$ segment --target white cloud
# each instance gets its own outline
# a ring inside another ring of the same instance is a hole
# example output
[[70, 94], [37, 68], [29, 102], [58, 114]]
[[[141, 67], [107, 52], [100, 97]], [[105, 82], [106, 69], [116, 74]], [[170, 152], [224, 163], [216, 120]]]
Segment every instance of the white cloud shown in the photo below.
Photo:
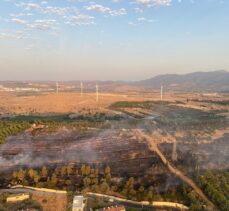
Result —
[[127, 13], [125, 9], [123, 8], [122, 8], [118, 10], [113, 10], [108, 13], [112, 16], [120, 16], [128, 14]]
[[46, 7], [41, 9], [41, 12], [45, 14], [52, 15], [64, 16], [66, 15], [75, 14], [79, 12], [77, 8], [75, 7], [64, 7], [52, 6], [48, 6]]
[[112, 16], [121, 16], [127, 14], [126, 11], [126, 10], [127, 9], [123, 8], [116, 10], [112, 10], [111, 8], [102, 6], [102, 5], [97, 4], [93, 4], [91, 5], [86, 7], [87, 10], [90, 11], [94, 11], [100, 13], [104, 13], [108, 14]]
[[171, 4], [172, 0], [136, 0], [136, 2], [142, 4], [146, 6], [157, 6], [155, 5], [164, 6], [169, 6]]
[[74, 26], [79, 25], [77, 26], [86, 25], [91, 25], [95, 23], [94, 20], [95, 22], [95, 18], [92, 16], [85, 15], [79, 14], [81, 15], [77, 15], [64, 18], [66, 19], [66, 22], [64, 23]]
[[42, 8], [43, 13], [50, 14], [58, 15], [61, 16], [66, 14], [67, 11], [68, 13], [68, 8], [62, 7], [57, 7], [49, 6], [47, 7], [43, 9]]
[[93, 11], [101, 13], [109, 12], [112, 10], [110, 8], [102, 6], [103, 5], [96, 4], [92, 4], [94, 5], [87, 6], [86, 9], [90, 11]]
[[56, 20], [45, 19], [43, 20], [36, 20], [33, 22], [29, 24], [27, 24], [27, 27], [31, 29], [46, 30], [55, 30], [56, 28]]
[[10, 21], [17, 24], [21, 24], [22, 25], [27, 23], [27, 21], [17, 18], [12, 18]]
[[27, 2], [28, 3], [22, 2], [14, 4], [19, 7], [22, 7], [23, 9], [28, 11], [33, 10], [37, 10], [41, 9], [41, 6], [39, 4]]

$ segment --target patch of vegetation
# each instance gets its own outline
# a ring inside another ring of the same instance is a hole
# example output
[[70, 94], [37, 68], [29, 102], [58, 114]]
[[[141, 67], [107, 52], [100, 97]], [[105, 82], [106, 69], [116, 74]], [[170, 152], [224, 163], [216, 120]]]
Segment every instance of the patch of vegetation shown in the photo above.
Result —
[[201, 201], [199, 197], [191, 188], [184, 184], [182, 184], [177, 187], [173, 187], [169, 188], [166, 192], [162, 193], [163, 202], [164, 201], [181, 202], [190, 208], [189, 209], [189, 210], [194, 211], [205, 211], [204, 205], [202, 201]]
[[13, 120], [18, 121], [26, 121], [31, 123], [48, 122], [66, 123], [83, 122], [104, 122], [108, 120], [113, 121], [111, 120], [115, 121], [123, 119], [123, 116], [116, 114], [108, 114], [100, 112], [97, 112], [93, 114], [92, 113], [84, 114], [80, 114], [80, 113], [76, 115], [72, 114], [55, 115], [41, 116], [37, 116], [27, 115], [29, 116], [21, 115], [17, 116], [13, 118]]
[[6, 143], [5, 142], [7, 137], [10, 136], [15, 135], [21, 132], [30, 127], [30, 124], [28, 122], [24, 121], [10, 121], [2, 120], [4, 121], [0, 121], [0, 144]]
[[205, 112], [200, 110], [189, 108], [185, 108], [174, 106], [169, 106], [160, 111], [161, 115], [155, 118], [155, 120], [157, 123], [159, 128], [160, 128], [166, 131], [172, 131], [170, 132], [177, 131], [177, 130], [187, 132], [187, 137], [189, 137], [193, 140], [193, 134], [195, 134], [195, 131], [201, 131], [207, 134], [209, 134], [213, 133], [216, 129], [225, 128], [227, 127], [229, 122], [228, 121], [224, 116], [220, 116], [218, 115], [214, 112]]
[[109, 121], [118, 121], [124, 118], [123, 116], [114, 114], [111, 115], [103, 113], [97, 113], [93, 114], [80, 114], [72, 118], [70, 114], [56, 115], [40, 116], [24, 115], [14, 116], [16, 117], [0, 120], [0, 144], [5, 143], [7, 137], [14, 135], [24, 131], [29, 128], [34, 124], [37, 126], [41, 125], [45, 126], [44, 130], [48, 132], [54, 131], [61, 127], [71, 127], [83, 129], [88, 128], [101, 128], [105, 129], [110, 127]]
[[164, 101], [121, 101], [113, 103], [110, 107], [113, 108], [139, 108], [150, 109], [155, 105], [167, 105], [171, 103], [172, 102]]
[[201, 175], [197, 178], [197, 181], [200, 186], [205, 193], [210, 199], [212, 201], [216, 204], [221, 211], [229, 210], [229, 182], [228, 184], [229, 178], [229, 171], [227, 170], [207, 170]]
[[74, 121], [69, 117], [69, 114], [64, 114], [62, 115], [55, 115], [41, 116], [25, 115], [19, 115], [15, 117], [12, 118], [12, 120], [17, 121], [24, 121], [28, 122], [32, 124], [32, 123], [47, 122], [66, 122], [66, 123]]
[[122, 178], [112, 177], [111, 168], [107, 166], [103, 168], [99, 168], [88, 165], [83, 164], [78, 167], [70, 164], [62, 167], [50, 168], [42, 167], [42, 169], [24, 169], [22, 168], [17, 171], [14, 171], [11, 176], [8, 177], [9, 182], [13, 185], [20, 184], [32, 186], [49, 188], [58, 189], [63, 189], [71, 192], [78, 191], [82, 191], [82, 193], [89, 191], [111, 195], [130, 199], [139, 201], [144, 200], [152, 201], [155, 195], [155, 191], [153, 187], [147, 185], [142, 178], [142, 180], [136, 179], [132, 177], [128, 178]]
[[229, 105], [229, 100], [222, 100], [218, 101], [214, 100], [204, 100], [192, 99], [192, 101], [201, 103], [205, 103], [216, 104], [225, 106]]

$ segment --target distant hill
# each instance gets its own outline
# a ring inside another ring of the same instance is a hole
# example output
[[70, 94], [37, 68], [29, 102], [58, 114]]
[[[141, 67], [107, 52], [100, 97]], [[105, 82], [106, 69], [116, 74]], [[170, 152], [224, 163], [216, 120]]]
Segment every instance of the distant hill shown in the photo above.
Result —
[[206, 72], [196, 72], [182, 75], [174, 74], [159, 75], [150, 79], [134, 82], [134, 86], [135, 85], [147, 88], [152, 88], [159, 89], [161, 85], [162, 85], [167, 88], [174, 90], [195, 91], [229, 91], [229, 72], [222, 70], [218, 70], [220, 71]]
[[[171, 74], [159, 75], [154, 77], [150, 79], [132, 82], [126, 81], [83, 81], [84, 90], [87, 92], [94, 92], [96, 84], [100, 85], [99, 86], [99, 90], [105, 92], [133, 92], [140, 91], [144, 92], [148, 89], [160, 89], [162, 84], [167, 90], [182, 91], [196, 91], [225, 92], [223, 91], [229, 92], [229, 72], [222, 70], [218, 71], [208, 72], [197, 72], [186, 74], [181, 75], [177, 74]], [[31, 91], [36, 88], [42, 91], [56, 91], [56, 81], [0, 81], [0, 90], [10, 89], [15, 89], [15, 91], [19, 91], [19, 89], [26, 91]], [[65, 91], [80, 92], [80, 81], [59, 81], [59, 91]]]

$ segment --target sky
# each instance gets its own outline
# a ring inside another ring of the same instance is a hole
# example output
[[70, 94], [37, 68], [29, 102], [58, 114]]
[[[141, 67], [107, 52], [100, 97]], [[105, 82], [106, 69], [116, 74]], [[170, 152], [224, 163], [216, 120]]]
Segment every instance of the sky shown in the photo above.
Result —
[[61, 81], [70, 80], [137, 80], [146, 79], [161, 74], [173, 73], [182, 74], [198, 71], [229, 70], [229, 0], [96, 0], [92, 1], [82, 0], [0, 0], [0, 80], [57, 80]]

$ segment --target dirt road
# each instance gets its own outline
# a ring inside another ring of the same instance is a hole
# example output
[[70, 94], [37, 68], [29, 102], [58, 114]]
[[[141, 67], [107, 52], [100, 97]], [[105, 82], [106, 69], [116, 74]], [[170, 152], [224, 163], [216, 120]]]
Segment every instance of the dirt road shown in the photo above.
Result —
[[126, 203], [133, 205], [142, 207], [145, 206], [150, 208], [155, 207], [164, 207], [173, 208], [179, 210], [189, 210], [187, 209], [189, 208], [182, 204], [171, 202], [161, 202], [155, 201], [151, 203], [147, 201], [139, 201], [141, 202], [129, 200], [117, 197], [107, 195], [103, 194], [94, 193], [90, 192], [88, 192], [87, 195], [90, 196], [100, 197], [109, 199], [117, 202]]
[[135, 133], [135, 134], [139, 139], [143, 139], [148, 142], [147, 143], [150, 149], [156, 153], [160, 158], [164, 164], [168, 167], [169, 171], [175, 175], [188, 185], [193, 188], [193, 189], [199, 196], [202, 200], [204, 200], [209, 207], [209, 210], [217, 210], [214, 205], [206, 196], [202, 191], [190, 178], [185, 175], [179, 170], [176, 167], [172, 166], [166, 158], [158, 147], [157, 143], [156, 142], [153, 138], [148, 135], [145, 134], [141, 131], [137, 130], [133, 132]]

